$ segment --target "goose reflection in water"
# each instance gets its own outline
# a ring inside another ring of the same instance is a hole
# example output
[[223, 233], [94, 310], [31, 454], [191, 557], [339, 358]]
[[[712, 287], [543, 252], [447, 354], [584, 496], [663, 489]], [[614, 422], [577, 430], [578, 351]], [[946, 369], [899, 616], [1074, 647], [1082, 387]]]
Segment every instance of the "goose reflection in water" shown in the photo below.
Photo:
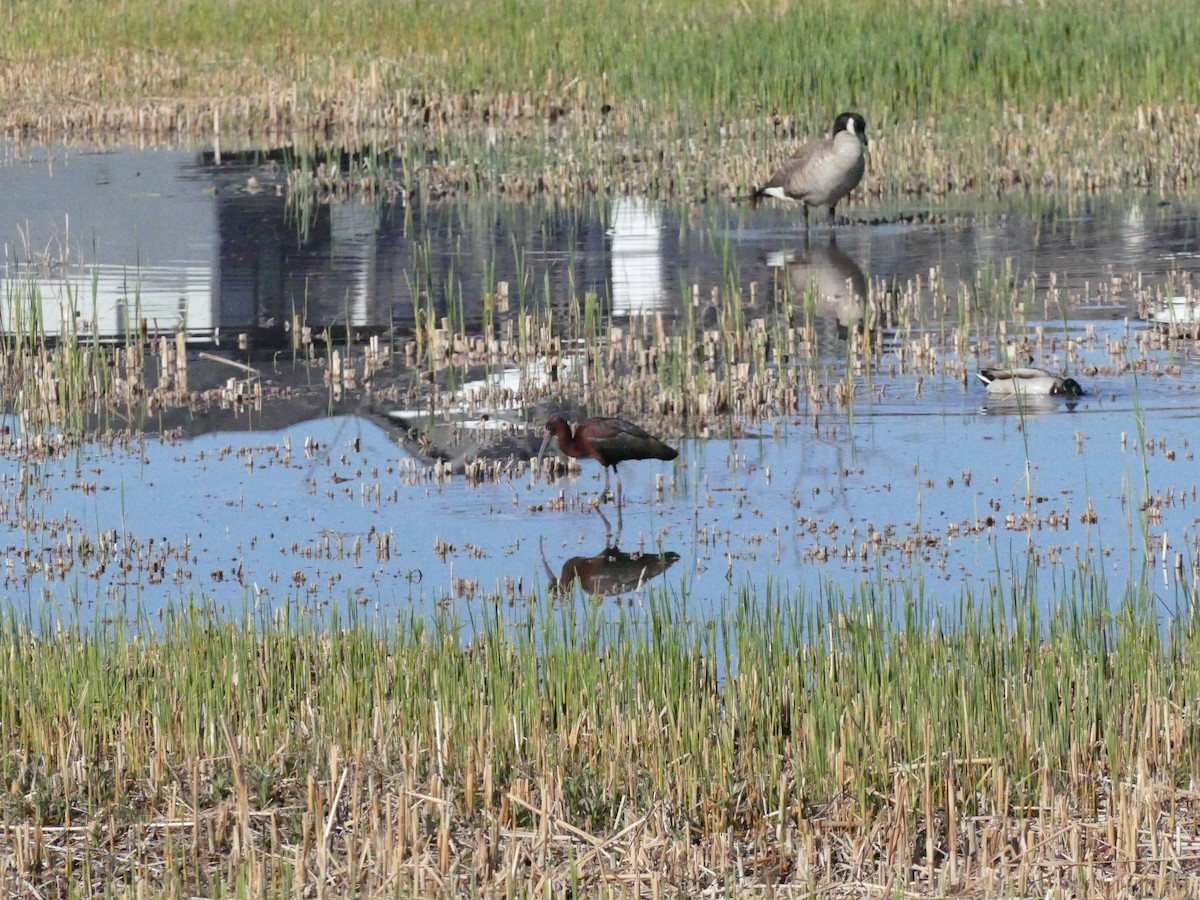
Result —
[[553, 593], [568, 594], [577, 581], [584, 593], [593, 596], [612, 596], [636, 590], [650, 580], [663, 574], [680, 559], [680, 554], [668, 551], [662, 553], [624, 552], [618, 549], [622, 520], [619, 512], [617, 534], [614, 540], [610, 521], [597, 506], [594, 510], [604, 520], [606, 530], [604, 551], [590, 557], [582, 556], [571, 557], [562, 565], [560, 573], [556, 576], [546, 556], [544, 536], [539, 540], [541, 556]]
[[768, 267], [785, 270], [793, 295], [798, 299], [812, 295], [816, 316], [836, 323], [838, 336], [844, 339], [853, 331], [861, 330], [869, 291], [867, 280], [862, 270], [854, 260], [838, 248], [835, 238], [831, 235], [827, 244], [818, 242], [810, 243], [807, 235], [800, 249], [793, 251], [777, 251], [768, 255], [766, 260]]

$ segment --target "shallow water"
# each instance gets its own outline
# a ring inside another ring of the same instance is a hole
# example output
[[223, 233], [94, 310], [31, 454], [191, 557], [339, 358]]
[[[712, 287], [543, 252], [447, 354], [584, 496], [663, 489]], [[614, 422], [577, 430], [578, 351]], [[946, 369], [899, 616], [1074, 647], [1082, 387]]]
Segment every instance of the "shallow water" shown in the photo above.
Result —
[[[205, 597], [226, 609], [363, 606], [389, 616], [459, 604], [470, 617], [495, 601], [519, 611], [566, 570], [628, 589], [642, 552], [647, 583], [617, 596], [633, 604], [650, 585], [687, 597], [692, 609], [710, 613], [745, 589], [817, 598], [827, 584], [919, 590], [945, 608], [1030, 580], [1041, 603], [1082, 590], [1081, 565], [1104, 577], [1115, 598], [1127, 584], [1146, 581], [1167, 614], [1193, 596], [1199, 559], [1192, 437], [1200, 407], [1200, 365], [1191, 339], [1143, 340], [1152, 326], [1138, 318], [1138, 293], [1182, 294], [1200, 254], [1200, 210], [1184, 203], [1133, 197], [941, 211], [923, 224], [907, 223], [909, 210], [852, 206], [848, 225], [803, 236], [795, 210], [718, 204], [672, 210], [632, 198], [575, 209], [479, 202], [404, 207], [348, 202], [320, 207], [306, 227], [287, 209], [283, 170], [270, 163], [216, 165], [200, 153], [93, 153], [8, 148], [1, 171], [0, 224], [8, 278], [37, 277], [51, 309], [72, 279], [96, 300], [67, 318], [119, 339], [139, 314], [163, 329], [185, 326], [197, 345], [245, 331], [266, 347], [299, 309], [309, 323], [405, 333], [419, 308], [478, 321], [481, 293], [506, 280], [515, 302], [560, 304], [573, 291], [600, 295], [615, 322], [649, 311], [671, 315], [715, 287], [737, 286], [748, 303], [767, 300], [786, 279], [797, 291], [817, 283], [817, 352], [829, 378], [846, 379], [846, 342], [863, 310], [838, 297], [846, 283], [900, 289], [915, 280], [945, 280], [947, 297], [972, 297], [985, 284], [1011, 284], [1024, 318], [989, 327], [958, 377], [925, 377], [904, 363], [916, 340], [954, 326], [962, 309], [924, 310], [882, 358], [893, 372], [851, 371], [855, 403], [752, 425], [738, 439], [679, 439], [680, 459], [623, 466], [625, 507], [593, 506], [604, 480], [597, 465], [547, 485], [529, 474], [471, 487], [460, 475], [440, 482], [400, 448], [385, 417], [361, 414], [317, 419], [311, 403], [260, 417], [217, 417], [166, 441], [153, 433], [131, 448], [94, 446], [36, 464], [6, 454], [0, 469], [8, 487], [0, 523], [6, 593], [21, 611], [76, 605], [82, 617], [149, 614], [178, 599]], [[1004, 351], [998, 336], [1032, 336], [1038, 364], [1077, 373], [1090, 393], [1076, 404], [1051, 399], [1020, 408], [990, 400], [969, 374]]]

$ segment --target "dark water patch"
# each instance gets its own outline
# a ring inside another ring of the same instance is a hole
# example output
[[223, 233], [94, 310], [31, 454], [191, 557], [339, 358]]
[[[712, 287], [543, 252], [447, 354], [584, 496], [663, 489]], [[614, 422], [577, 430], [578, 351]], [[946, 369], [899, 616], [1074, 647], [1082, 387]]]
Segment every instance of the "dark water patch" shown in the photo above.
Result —
[[[42, 291], [46, 330], [67, 326], [117, 339], [136, 332], [143, 320], [159, 332], [182, 328], [198, 340], [248, 333], [271, 347], [286, 346], [295, 323], [359, 338], [393, 329], [409, 333], [420, 316], [478, 325], [487, 314], [485, 298], [505, 281], [512, 308], [557, 304], [592, 291], [615, 318], [653, 311], [680, 314], [696, 287], [704, 297], [713, 286], [732, 286], [764, 298], [785, 275], [796, 286], [807, 276], [900, 286], [935, 269], [949, 286], [996, 280], [1020, 288], [1031, 278], [1034, 291], [1077, 291], [1096, 313], [1124, 314], [1129, 306], [1101, 303], [1111, 279], [1134, 272], [1159, 283], [1189, 275], [1197, 256], [1200, 215], [1193, 206], [1136, 195], [1033, 205], [1031, 201], [917, 213], [850, 206], [851, 222], [835, 232], [815, 227], [806, 237], [796, 211], [781, 204], [670, 206], [633, 197], [578, 207], [488, 200], [438, 203], [400, 196], [330, 196], [301, 213], [290, 200], [286, 157], [268, 152], [216, 162], [210, 153], [179, 151], [89, 153], [65, 148], [8, 150], [3, 162], [5, 190], [0, 198], [0, 231], [7, 279], [34, 278]], [[806, 270], [785, 272], [780, 260], [800, 260]]]

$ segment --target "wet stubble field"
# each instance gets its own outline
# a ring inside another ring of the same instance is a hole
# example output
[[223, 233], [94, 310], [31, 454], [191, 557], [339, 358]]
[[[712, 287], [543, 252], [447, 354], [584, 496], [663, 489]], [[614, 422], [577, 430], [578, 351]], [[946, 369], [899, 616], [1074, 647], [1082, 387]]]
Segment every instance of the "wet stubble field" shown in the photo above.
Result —
[[[934, 212], [858, 203], [835, 230], [771, 205], [664, 203], [633, 195], [579, 204], [325, 194], [298, 202], [294, 173], [274, 158], [24, 148], [7, 159], [0, 223], [6, 230], [0, 535], [6, 608], [4, 856], [4, 884], [41, 895], [149, 885], [163, 894], [336, 892], [494, 895], [522, 890], [792, 892], [903, 883], [928, 893], [1187, 892], [1194, 888], [1192, 800], [1195, 673], [1197, 347], [1191, 296], [1200, 235], [1196, 206], [1139, 195], [939, 206]], [[626, 417], [679, 449], [676, 459], [622, 463], [623, 503], [604, 497], [600, 465], [535, 454], [551, 415]], [[978, 372], [1035, 366], [1078, 382], [1081, 397], [990, 394]]]
[[[1198, 20], [1182, 0], [775, 3], [378, 3], [12, 2], [0, 33], [0, 361], [0, 893], [18, 897], [833, 896], [1190, 897], [1200, 894], [1200, 687], [1194, 446], [1200, 117], [1189, 60]], [[535, 455], [550, 416], [623, 416], [679, 449], [675, 458], [621, 464], [622, 503], [603, 500], [600, 466]], [[822, 213], [742, 201], [806, 141], [829, 136], [838, 148], [837, 183], [855, 174], [868, 135], [865, 173], [830, 230]], [[1003, 370], [1046, 369], [1021, 382], [1066, 393], [1005, 398]]]

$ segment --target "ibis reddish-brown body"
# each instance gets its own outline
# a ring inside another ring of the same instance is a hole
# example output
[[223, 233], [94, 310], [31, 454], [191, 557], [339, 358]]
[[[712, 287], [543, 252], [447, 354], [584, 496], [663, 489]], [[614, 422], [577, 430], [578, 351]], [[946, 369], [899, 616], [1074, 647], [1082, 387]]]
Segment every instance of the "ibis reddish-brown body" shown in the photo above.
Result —
[[605, 467], [605, 494], [609, 489], [609, 468], [616, 475], [618, 502], [622, 492], [618, 464], [626, 461], [650, 459], [673, 460], [678, 456], [678, 451], [634, 424], [619, 418], [591, 418], [578, 423], [573, 432], [569, 424], [561, 417], [553, 416], [546, 425], [547, 432], [538, 455], [540, 460], [551, 438], [557, 437], [561, 452], [570, 457], [580, 459], [587, 458], [595, 460]]

